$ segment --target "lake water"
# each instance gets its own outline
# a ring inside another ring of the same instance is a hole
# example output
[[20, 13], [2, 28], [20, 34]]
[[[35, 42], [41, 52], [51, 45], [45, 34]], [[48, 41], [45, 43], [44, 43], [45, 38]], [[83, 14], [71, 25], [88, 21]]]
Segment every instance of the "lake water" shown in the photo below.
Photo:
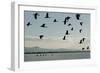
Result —
[[[52, 53], [54, 52], [50, 53], [41, 53], [39, 54], [38, 52], [38, 54], [32, 52], [32, 50], [31, 48], [31, 51], [29, 51], [29, 49], [25, 50], [24, 52], [28, 52], [26, 51], [30, 52], [31, 52], [33, 53], [28, 53], [26, 54], [24, 53], [24, 59], [25, 62], [34, 61], [39, 61], [52, 60], [62, 60], [75, 59], [89, 59], [90, 57], [90, 51], [75, 51], [77, 52], [73, 51], [72, 52], [70, 51], [66, 53], [62, 52], [64, 53]], [[68, 50], [67, 49], [67, 51], [68, 51]]]

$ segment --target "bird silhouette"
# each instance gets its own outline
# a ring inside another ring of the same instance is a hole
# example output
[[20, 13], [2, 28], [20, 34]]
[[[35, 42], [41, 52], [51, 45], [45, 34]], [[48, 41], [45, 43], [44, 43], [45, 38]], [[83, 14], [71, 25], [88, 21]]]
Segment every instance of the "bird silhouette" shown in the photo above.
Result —
[[66, 36], [65, 37], [64, 35], [63, 40], [66, 40]]
[[89, 49], [89, 46], [87, 46], [87, 49]]
[[67, 22], [66, 20], [63, 21], [64, 23], [65, 26]]
[[81, 27], [83, 24], [83, 22], [80, 22]]
[[71, 29], [73, 32], [73, 27]]
[[33, 14], [35, 19], [37, 19], [37, 16], [41, 16], [37, 13], [36, 13], [34, 14]]
[[49, 13], [47, 11], [45, 18], [50, 18], [49, 15]]
[[80, 40], [79, 44], [82, 44], [82, 40]]
[[26, 25], [28, 26], [32, 25], [32, 23], [31, 25], [29, 21]]
[[53, 22], [58, 22], [55, 18]]
[[44, 35], [40, 35], [39, 37], [41, 38], [39, 39], [43, 39]]
[[82, 48], [83, 51], [85, 48]]
[[71, 26], [71, 24], [68, 24], [68, 26]]
[[46, 24], [43, 24], [39, 27], [47, 28]]
[[80, 14], [76, 14], [76, 19], [79, 20], [80, 20]]
[[64, 19], [68, 20], [72, 17], [67, 16], [69, 17], [67, 17]]
[[84, 40], [87, 38], [82, 38], [83, 43], [84, 41]]
[[81, 34], [82, 30], [82, 29], [80, 29], [79, 31]]
[[65, 34], [68, 35], [69, 35], [69, 33], [67, 29]]
[[66, 24], [69, 20], [71, 17], [67, 16], [69, 17], [65, 17], [64, 22], [63, 20], [65, 26]]

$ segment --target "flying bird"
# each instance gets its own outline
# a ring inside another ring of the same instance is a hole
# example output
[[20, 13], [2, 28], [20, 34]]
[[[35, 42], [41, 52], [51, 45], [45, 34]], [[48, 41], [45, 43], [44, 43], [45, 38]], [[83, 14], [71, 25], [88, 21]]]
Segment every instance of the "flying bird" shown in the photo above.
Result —
[[80, 20], [80, 14], [76, 14], [76, 19], [79, 20]]
[[79, 31], [81, 34], [82, 30], [82, 29], [80, 29]]
[[68, 26], [71, 26], [71, 24], [68, 24]]
[[82, 44], [84, 42], [85, 38], [83, 38], [80, 40], [80, 44]]
[[46, 24], [43, 24], [39, 27], [47, 28]]
[[68, 22], [71, 17], [67, 16], [69, 17], [65, 17], [64, 22], [63, 20], [64, 24], [64, 25]]
[[39, 37], [41, 38], [39, 39], [43, 39], [44, 35], [40, 35]]
[[85, 48], [82, 48], [83, 51]]
[[34, 14], [33, 14], [35, 19], [37, 19], [37, 16], [41, 16], [37, 13], [36, 13]]
[[58, 22], [55, 18], [53, 22]]
[[87, 38], [82, 38], [83, 43], [84, 41], [84, 40]]
[[50, 18], [49, 15], [49, 13], [47, 11], [45, 18]]
[[87, 49], [89, 49], [89, 46], [87, 46]]
[[79, 44], [82, 44], [82, 40], [80, 40]]
[[32, 23], [31, 25], [29, 21], [26, 25], [28, 26], [32, 25]]
[[63, 21], [64, 23], [65, 26], [67, 22], [66, 20]]
[[73, 32], [73, 27], [71, 29]]
[[65, 34], [68, 35], [69, 35], [68, 31], [67, 29]]
[[66, 36], [65, 37], [64, 35], [63, 40], [66, 40]]
[[69, 17], [67, 17], [64, 19], [68, 20], [72, 17], [67, 16]]
[[80, 22], [81, 27], [83, 24], [83, 22]]

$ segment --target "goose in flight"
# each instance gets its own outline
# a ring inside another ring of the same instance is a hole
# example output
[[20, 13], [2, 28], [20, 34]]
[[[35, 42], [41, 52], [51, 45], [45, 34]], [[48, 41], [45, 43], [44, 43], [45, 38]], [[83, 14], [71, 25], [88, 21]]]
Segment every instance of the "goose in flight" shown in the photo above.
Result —
[[83, 22], [80, 22], [81, 27], [83, 24]]
[[69, 33], [67, 29], [65, 34], [68, 35], [69, 35]]
[[68, 20], [72, 17], [67, 16], [69, 17], [67, 17], [64, 19]]
[[65, 26], [67, 22], [66, 20], [63, 21], [64, 23]]
[[58, 22], [55, 18], [53, 22]]
[[76, 14], [76, 19], [79, 20], [80, 20], [80, 14]]
[[39, 37], [41, 38], [39, 39], [43, 39], [44, 35], [40, 35]]
[[85, 48], [82, 48], [82, 50], [85, 50]]
[[28, 26], [32, 25], [29, 21], [26, 25]]
[[47, 28], [46, 24], [43, 24], [39, 27]]
[[82, 30], [82, 29], [80, 29], [79, 31], [81, 34]]
[[68, 26], [71, 26], [71, 24], [68, 24]]
[[45, 18], [50, 18], [49, 15], [49, 13], [47, 11]]
[[63, 20], [65, 26], [66, 24], [69, 20], [71, 17], [67, 16], [69, 17], [65, 17], [64, 22]]
[[71, 29], [73, 32], [73, 27]]
[[83, 43], [84, 41], [84, 40], [87, 38], [82, 38]]
[[33, 14], [35, 19], [37, 19], [37, 16], [41, 16], [37, 13], [36, 13], [34, 14]]
[[63, 40], [66, 40], [66, 36], [65, 37], [64, 35]]
[[89, 49], [89, 46], [87, 46], [87, 49]]
[[82, 44], [82, 40], [80, 40], [79, 44]]

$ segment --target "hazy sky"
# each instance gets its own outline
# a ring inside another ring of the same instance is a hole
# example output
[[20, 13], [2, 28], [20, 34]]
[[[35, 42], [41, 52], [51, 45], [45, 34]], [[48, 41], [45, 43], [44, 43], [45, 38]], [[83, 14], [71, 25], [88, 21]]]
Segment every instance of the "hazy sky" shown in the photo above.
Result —
[[[87, 37], [87, 40], [91, 39], [90, 38], [90, 14], [88, 14], [80, 13], [80, 20], [77, 20], [75, 15], [77, 14], [75, 13], [71, 13], [55, 12], [47, 12], [49, 13], [49, 17], [51, 18], [44, 18], [46, 14], [46, 12], [40, 11], [24, 11], [24, 28], [25, 40], [33, 38], [39, 38], [39, 35], [44, 35], [44, 38], [61, 39], [62, 41], [62, 39], [65, 34], [66, 30], [68, 30], [70, 34], [71, 35], [67, 36], [73, 39], [78, 39], [79, 41], [79, 38], [86, 37]], [[69, 16], [72, 18], [65, 24], [67, 25], [64, 25], [64, 22], [63, 22], [65, 18], [66, 17]], [[34, 15], [32, 14], [37, 13], [35, 12], [39, 13], [40, 16], [37, 17], [37, 21], [35, 18], [34, 20]], [[44, 28], [40, 27], [43, 23], [44, 24], [45, 23], [48, 28]], [[28, 26], [26, 25], [29, 21], [32, 25]], [[81, 27], [83, 31], [81, 32], [83, 33], [79, 33], [79, 29], [81, 29]], [[53, 20], [55, 19], [59, 22], [55, 22], [54, 24]], [[83, 26], [80, 26], [80, 22], [83, 22]], [[73, 25], [71, 26], [66, 26], [70, 23]], [[72, 26], [73, 28], [74, 28], [73, 31], [71, 31]], [[26, 46], [28, 44], [27, 42]], [[28, 41], [29, 43], [29, 40]]]

